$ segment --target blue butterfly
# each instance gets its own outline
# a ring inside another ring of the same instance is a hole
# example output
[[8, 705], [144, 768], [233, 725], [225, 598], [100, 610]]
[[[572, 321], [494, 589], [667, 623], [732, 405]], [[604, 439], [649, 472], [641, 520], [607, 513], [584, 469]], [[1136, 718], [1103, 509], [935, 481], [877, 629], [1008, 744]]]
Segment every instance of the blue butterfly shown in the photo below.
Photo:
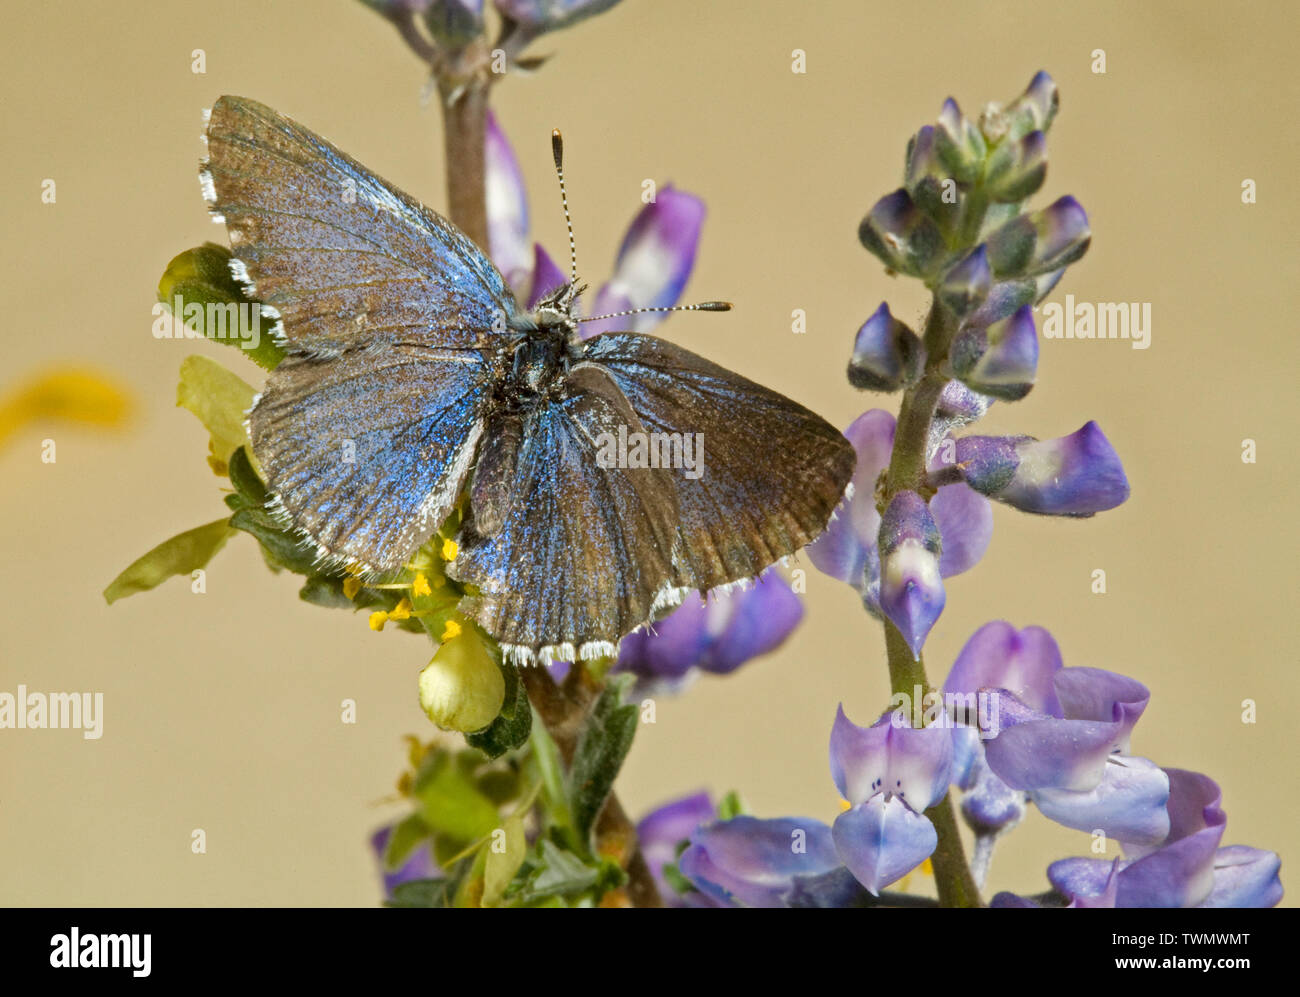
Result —
[[[248, 416], [251, 440], [276, 508], [330, 567], [381, 574], [398, 571], [449, 515], [468, 486], [469, 501], [449, 575], [473, 587], [461, 605], [517, 663], [612, 656], [622, 636], [660, 616], [690, 593], [749, 579], [821, 534], [853, 475], [855, 453], [840, 432], [809, 410], [663, 339], [628, 332], [580, 338], [573, 306], [582, 289], [574, 280], [556, 289], [531, 311], [520, 308], [499, 271], [456, 226], [376, 176], [314, 133], [258, 102], [226, 95], [210, 111], [202, 185], [213, 214], [228, 226], [235, 274], [276, 322], [273, 334], [286, 351]], [[668, 459], [693, 441], [699, 450], [698, 474], [685, 473]], [[611, 441], [635, 441], [612, 460]]]

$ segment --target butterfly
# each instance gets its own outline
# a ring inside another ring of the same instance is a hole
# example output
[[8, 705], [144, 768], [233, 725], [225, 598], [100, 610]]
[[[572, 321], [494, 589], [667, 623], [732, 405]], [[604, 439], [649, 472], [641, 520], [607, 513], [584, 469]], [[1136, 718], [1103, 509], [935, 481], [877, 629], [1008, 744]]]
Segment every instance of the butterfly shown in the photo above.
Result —
[[[468, 487], [468, 504], [447, 573], [468, 587], [459, 609], [495, 638], [514, 663], [590, 659], [615, 654], [622, 636], [660, 617], [689, 594], [751, 579], [821, 534], [848, 486], [856, 458], [848, 441], [828, 423], [801, 405], [659, 337], [629, 333], [579, 336], [576, 275], [529, 310], [520, 307], [499, 271], [465, 234], [304, 127], [256, 101], [223, 95], [208, 114], [201, 184], [212, 214], [228, 228], [234, 275], [275, 323], [272, 334], [286, 352], [248, 414], [250, 438], [276, 512], [333, 568], [374, 575], [397, 572], [449, 516]], [[698, 475], [632, 458], [610, 462], [610, 440], [675, 441], [689, 434], [702, 452]]]

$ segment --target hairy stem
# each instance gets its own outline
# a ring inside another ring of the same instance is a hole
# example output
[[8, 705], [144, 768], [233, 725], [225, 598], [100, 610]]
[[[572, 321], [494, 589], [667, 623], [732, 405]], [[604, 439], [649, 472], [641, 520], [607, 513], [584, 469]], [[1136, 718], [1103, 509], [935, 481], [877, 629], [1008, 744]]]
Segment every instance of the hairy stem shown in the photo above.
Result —
[[486, 123], [489, 87], [486, 79], [475, 76], [452, 84], [440, 82], [444, 130], [444, 143], [447, 169], [448, 217], [484, 251], [488, 252], [488, 226], [486, 204], [486, 164], [485, 157]]
[[[563, 687], [556, 684], [544, 666], [523, 667], [520, 673], [531, 702], [555, 743], [566, 765], [571, 762], [587, 712], [600, 692], [600, 687], [579, 664], [575, 663]], [[633, 907], [662, 907], [663, 903], [652, 875], [638, 844], [635, 827], [615, 794], [611, 792], [596, 822], [595, 831], [597, 852], [616, 858], [626, 871], [629, 879], [626, 889], [627, 900]]]
[[[928, 498], [933, 491], [927, 485], [927, 450], [933, 418], [940, 395], [948, 379], [943, 370], [948, 348], [957, 320], [935, 299], [923, 334], [928, 358], [923, 376], [904, 392], [882, 499], [885, 505], [900, 491], [913, 490]], [[980, 907], [980, 895], [965, 856], [951, 793], [926, 812], [938, 834], [938, 844], [931, 858], [942, 907]], [[918, 687], [923, 697], [931, 691], [922, 659], [915, 659], [904, 638], [892, 622], [885, 621], [886, 646], [892, 693], [915, 697]]]

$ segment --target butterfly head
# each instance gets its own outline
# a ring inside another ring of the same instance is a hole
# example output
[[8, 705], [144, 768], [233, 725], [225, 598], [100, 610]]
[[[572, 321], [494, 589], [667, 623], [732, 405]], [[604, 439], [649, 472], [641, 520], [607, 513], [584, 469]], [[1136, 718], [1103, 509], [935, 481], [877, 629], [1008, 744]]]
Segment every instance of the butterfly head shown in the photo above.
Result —
[[548, 293], [538, 301], [531, 316], [537, 328], [544, 330], [563, 330], [567, 337], [576, 334], [578, 327], [578, 320], [574, 313], [577, 300], [586, 289], [586, 285], [573, 282], [567, 282]]

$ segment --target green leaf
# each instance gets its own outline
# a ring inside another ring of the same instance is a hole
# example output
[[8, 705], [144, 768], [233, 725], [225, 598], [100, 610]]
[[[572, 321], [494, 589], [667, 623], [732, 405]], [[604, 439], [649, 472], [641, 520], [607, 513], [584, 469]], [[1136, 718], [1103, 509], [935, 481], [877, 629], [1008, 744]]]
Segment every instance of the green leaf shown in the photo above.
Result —
[[168, 578], [177, 575], [190, 575], [193, 571], [206, 566], [211, 559], [225, 544], [234, 531], [226, 520], [222, 519], [190, 530], [166, 540], [133, 562], [110, 583], [102, 593], [109, 604], [123, 597], [152, 589]]
[[483, 752], [490, 758], [497, 758], [509, 750], [519, 747], [527, 741], [532, 727], [532, 711], [527, 695], [514, 664], [498, 660], [505, 683], [505, 699], [500, 713], [487, 728], [464, 736], [467, 743]]
[[255, 394], [253, 388], [236, 375], [209, 358], [193, 354], [181, 363], [176, 405], [186, 408], [199, 418], [210, 434], [210, 464], [218, 474], [228, 474], [228, 463], [233, 452], [249, 443], [244, 421]]
[[747, 812], [743, 802], [737, 792], [733, 790], [727, 793], [718, 804], [718, 821], [724, 821], [730, 820]]
[[254, 467], [245, 448], [242, 448], [232, 454], [229, 460], [229, 478], [238, 495], [247, 501], [238, 507], [260, 507], [265, 503], [267, 495], [266, 489], [258, 472]]
[[563, 762], [557, 746], [546, 730], [545, 726], [534, 717], [530, 734], [532, 764], [536, 766], [542, 802], [550, 823], [564, 839], [576, 847], [580, 846], [574, 824], [565, 782]]
[[274, 322], [263, 317], [259, 308], [248, 330], [232, 325], [232, 305], [247, 315], [246, 306], [261, 304], [246, 297], [230, 270], [231, 251], [212, 242], [182, 253], [172, 259], [159, 281], [158, 300], [180, 321], [214, 341], [245, 348], [240, 351], [265, 369], [272, 369], [284, 358], [285, 352], [273, 342], [271, 332]]
[[563, 850], [547, 839], [542, 839], [535, 856], [530, 863], [532, 867], [524, 884], [510, 899], [519, 903], [531, 904], [548, 897], [572, 896], [585, 892], [595, 886], [601, 874], [600, 870], [588, 864], [576, 854]]
[[384, 868], [389, 871], [394, 871], [400, 868], [421, 843], [427, 845], [431, 830], [419, 814], [411, 814], [395, 825], [387, 843], [383, 859]]
[[408, 881], [393, 888], [391, 898], [385, 901], [385, 906], [393, 908], [445, 908], [450, 906], [451, 896], [450, 887], [453, 885], [444, 879], [425, 879]]
[[527, 850], [527, 842], [522, 821], [519, 816], [513, 815], [504, 821], [501, 827], [493, 831], [484, 865], [484, 888], [481, 903], [482, 907], [494, 907], [500, 904], [508, 887], [523, 863]]
[[471, 778], [455, 764], [455, 760], [447, 752], [433, 752], [424, 759], [414, 781], [412, 792], [421, 805], [420, 814], [427, 825], [436, 831], [468, 843], [485, 837], [501, 823], [496, 806], [478, 790]]
[[568, 794], [576, 828], [583, 842], [589, 841], [592, 827], [611, 790], [632, 743], [638, 721], [638, 710], [635, 704], [624, 703], [622, 698], [636, 677], [630, 675], [619, 675], [608, 682], [594, 706], [580, 735], [568, 776]]

